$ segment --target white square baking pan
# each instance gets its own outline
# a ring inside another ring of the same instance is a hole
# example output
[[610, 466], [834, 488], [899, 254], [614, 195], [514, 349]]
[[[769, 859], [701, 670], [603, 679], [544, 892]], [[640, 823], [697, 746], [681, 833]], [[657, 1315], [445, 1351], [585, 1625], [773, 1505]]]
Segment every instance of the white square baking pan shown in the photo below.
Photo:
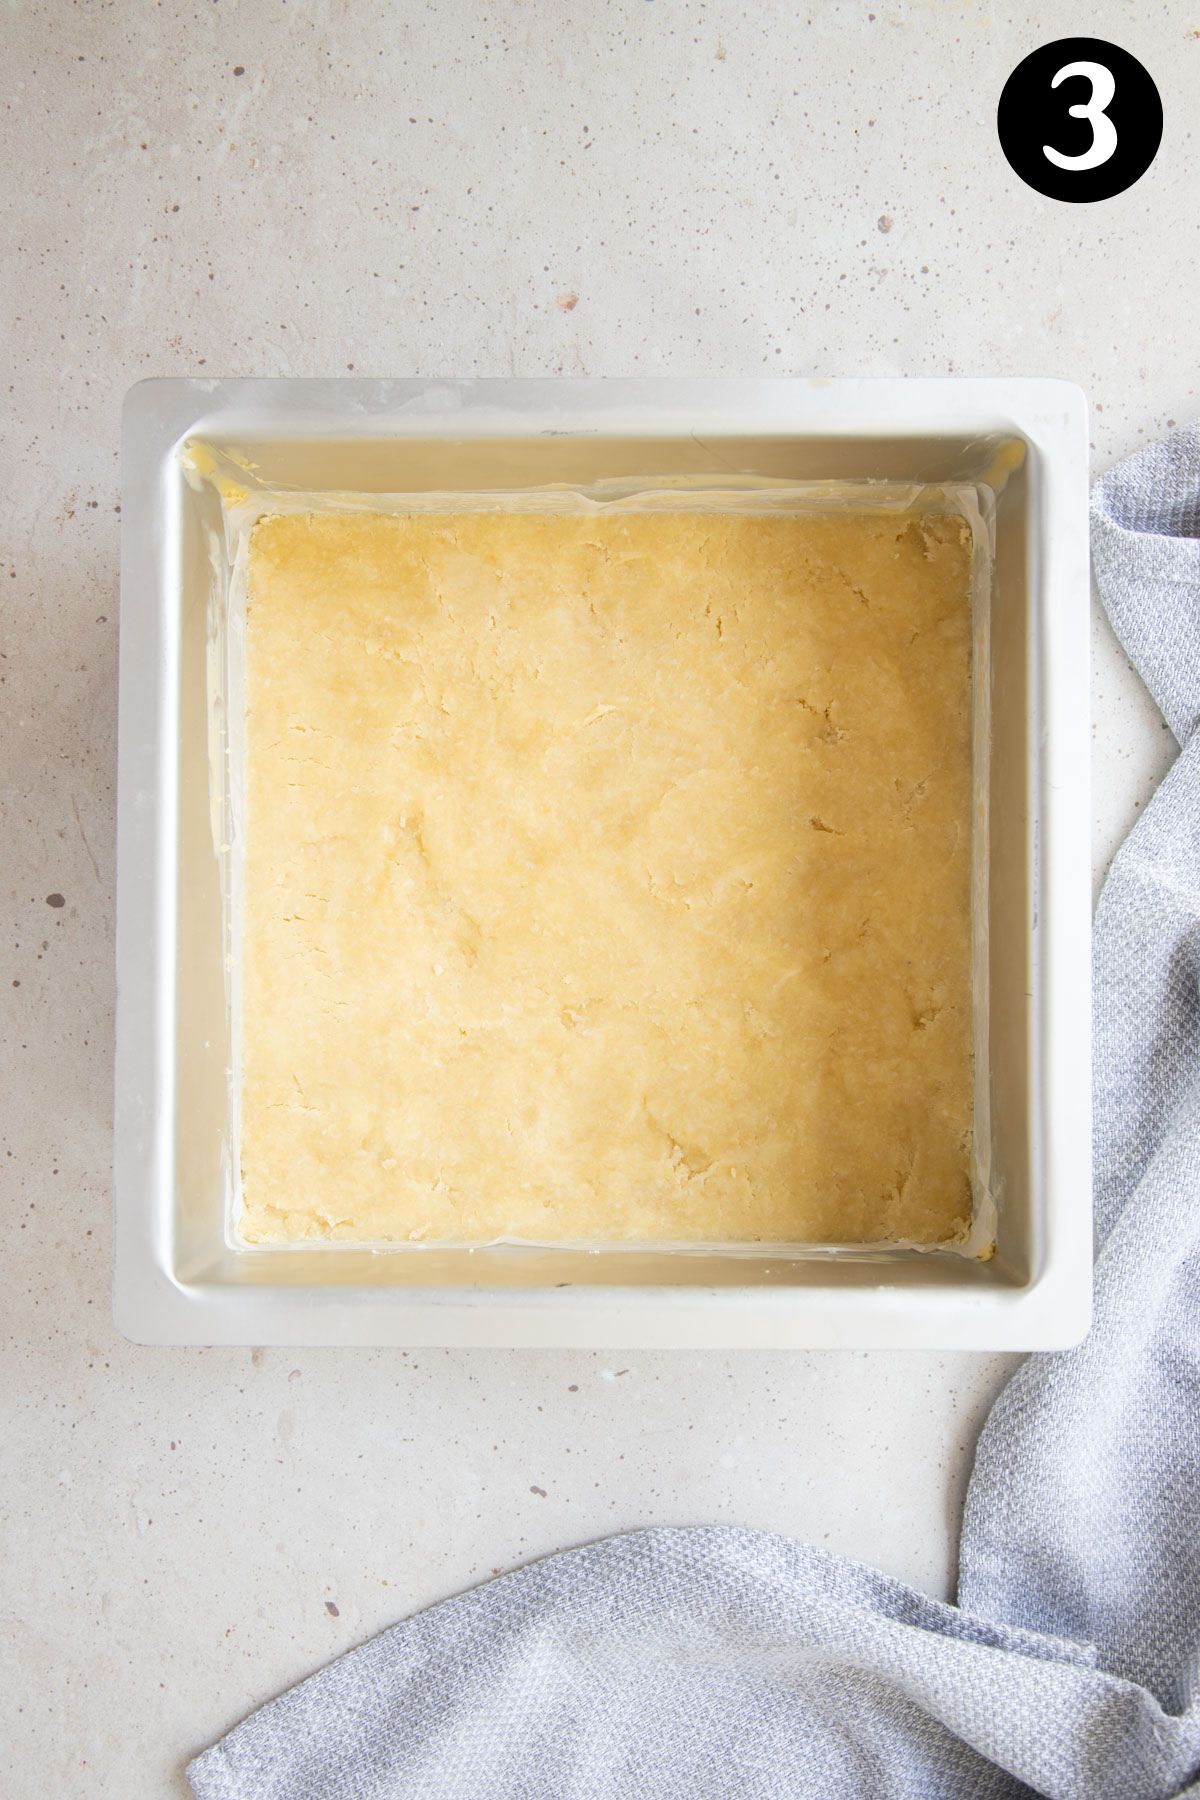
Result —
[[[1084, 398], [1072, 385], [1046, 380], [551, 380], [523, 381], [159, 380], [134, 387], [124, 412], [119, 771], [115, 1179], [115, 1309], [118, 1326], [135, 1341], [161, 1343], [695, 1347], [872, 1347], [1052, 1348], [1079, 1340], [1089, 1324], [1091, 1269], [1087, 431]], [[503, 505], [530, 491], [688, 484], [700, 494], [752, 488], [804, 495], [806, 504], [909, 492], [943, 495], [972, 517], [976, 538], [974, 883], [977, 1227], [967, 1251], [880, 1246], [663, 1247], [242, 1245], [232, 1214], [237, 1148], [228, 818], [222, 796], [228, 768], [230, 691], [217, 677], [228, 646], [230, 484], [197, 478], [212, 468], [234, 471], [263, 509], [328, 504], [399, 507], [435, 494]]]

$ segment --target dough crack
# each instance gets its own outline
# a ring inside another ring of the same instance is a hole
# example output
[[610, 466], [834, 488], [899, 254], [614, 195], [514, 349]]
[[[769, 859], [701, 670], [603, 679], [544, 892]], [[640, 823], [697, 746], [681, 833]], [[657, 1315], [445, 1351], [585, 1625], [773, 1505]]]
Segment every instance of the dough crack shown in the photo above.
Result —
[[679, 1138], [656, 1118], [647, 1100], [643, 1100], [645, 1115], [652, 1127], [668, 1146], [668, 1159], [672, 1164], [681, 1168], [689, 1179], [705, 1174], [712, 1166], [714, 1159], [698, 1145]]

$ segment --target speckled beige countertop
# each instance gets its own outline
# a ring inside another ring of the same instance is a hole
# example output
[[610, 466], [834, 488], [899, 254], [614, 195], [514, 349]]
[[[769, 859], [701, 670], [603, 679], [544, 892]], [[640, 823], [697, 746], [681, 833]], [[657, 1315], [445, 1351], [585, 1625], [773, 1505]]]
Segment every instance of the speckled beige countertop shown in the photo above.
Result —
[[[1097, 207], [1063, 208], [1024, 189], [998, 154], [992, 120], [1002, 80], [1030, 47], [1078, 28], [1077, 8], [919, 1], [744, 8], [723, 0], [357, 6], [292, 0], [73, 6], [17, 2], [2, 23], [5, 400], [0, 430], [6, 472], [0, 720], [4, 897], [0, 1475], [4, 1543], [0, 1699], [4, 1800], [181, 1800], [180, 1761], [273, 1692], [407, 1611], [540, 1552], [648, 1521], [737, 1521], [804, 1535], [947, 1594], [970, 1442], [1008, 1362], [962, 1355], [638, 1355], [148, 1350], [118, 1341], [108, 1317], [118, 405], [130, 382], [154, 374], [916, 373], [1045, 374], [1073, 378], [1091, 394], [1097, 467], [1198, 408], [1200, 329], [1193, 300], [1200, 236], [1194, 193], [1200, 21], [1190, 0], [1138, 10], [1111, 0], [1091, 8], [1088, 28], [1139, 54], [1160, 84], [1168, 122], [1157, 164], [1129, 194]], [[1096, 867], [1099, 872], [1167, 758], [1171, 742], [1103, 626], [1096, 624]]]

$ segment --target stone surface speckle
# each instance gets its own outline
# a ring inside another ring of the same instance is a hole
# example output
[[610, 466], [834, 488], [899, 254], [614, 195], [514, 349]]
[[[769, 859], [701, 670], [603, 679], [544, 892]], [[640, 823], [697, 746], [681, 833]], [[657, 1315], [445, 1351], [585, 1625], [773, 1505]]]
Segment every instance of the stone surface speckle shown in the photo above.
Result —
[[[0, 1500], [4, 1522], [0, 1718], [6, 1800], [183, 1800], [182, 1761], [254, 1705], [396, 1617], [532, 1556], [619, 1528], [661, 1521], [737, 1521], [800, 1534], [948, 1594], [969, 1445], [1009, 1360], [947, 1355], [638, 1355], [148, 1350], [117, 1340], [108, 1314], [119, 401], [143, 374], [1045, 373], [1078, 380], [1092, 397], [1096, 467], [1197, 412], [1200, 330], [1194, 300], [1200, 229], [1194, 198], [1200, 45], [1191, 4], [1092, 6], [1086, 28], [1139, 54], [1161, 86], [1167, 125], [1157, 163], [1130, 193], [1096, 207], [1065, 208], [1024, 189], [999, 155], [992, 118], [1003, 79], [1032, 45], [1079, 29], [1070, 5], [791, 4], [688, 0], [426, 1], [366, 9], [335, 0], [71, 6], [22, 0], [0, 24], [4, 362], [0, 442], [6, 476], [0, 722], [5, 1107], [0, 1118]], [[1095, 626], [1095, 850], [1099, 872], [1174, 748], [1100, 619]]]

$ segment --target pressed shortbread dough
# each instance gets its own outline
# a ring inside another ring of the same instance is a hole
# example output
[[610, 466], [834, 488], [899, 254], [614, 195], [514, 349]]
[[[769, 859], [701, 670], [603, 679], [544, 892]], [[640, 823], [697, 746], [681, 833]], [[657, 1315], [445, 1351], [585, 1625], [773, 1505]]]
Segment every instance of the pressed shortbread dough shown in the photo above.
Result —
[[970, 1214], [970, 534], [958, 516], [843, 512], [818, 515], [645, 512], [574, 516], [516, 513], [443, 515], [273, 515], [251, 537], [246, 653], [242, 1162], [245, 1240], [944, 1241], [964, 1236]]

